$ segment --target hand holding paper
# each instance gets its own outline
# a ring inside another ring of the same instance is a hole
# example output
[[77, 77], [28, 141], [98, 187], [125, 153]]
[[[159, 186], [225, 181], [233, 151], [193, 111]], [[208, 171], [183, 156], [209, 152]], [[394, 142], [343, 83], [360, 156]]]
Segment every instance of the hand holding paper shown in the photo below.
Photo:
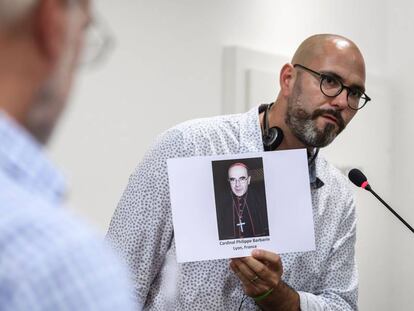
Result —
[[254, 297], [258, 296], [271, 289], [275, 289], [279, 284], [283, 269], [282, 263], [280, 257], [276, 254], [268, 251], [260, 250], [254, 250], [251, 257], [235, 258], [231, 260], [230, 265], [231, 268], [242, 282], [245, 293], [249, 296]]
[[[231, 259], [230, 266], [242, 283], [245, 294], [255, 299], [256, 303], [260, 305], [263, 310], [299, 310], [299, 298], [298, 294], [281, 280], [283, 272], [283, 265], [280, 256], [271, 252], [263, 250], [254, 250], [251, 257]], [[275, 305], [280, 308], [275, 309]]]

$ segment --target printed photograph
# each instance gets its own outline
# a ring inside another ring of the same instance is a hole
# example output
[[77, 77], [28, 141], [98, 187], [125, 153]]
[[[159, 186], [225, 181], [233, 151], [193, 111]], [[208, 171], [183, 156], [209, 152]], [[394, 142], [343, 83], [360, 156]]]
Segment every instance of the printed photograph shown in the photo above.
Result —
[[242, 159], [212, 161], [213, 177], [219, 240], [236, 239], [255, 237], [268, 236], [269, 232], [263, 164], [262, 158], [248, 158]]

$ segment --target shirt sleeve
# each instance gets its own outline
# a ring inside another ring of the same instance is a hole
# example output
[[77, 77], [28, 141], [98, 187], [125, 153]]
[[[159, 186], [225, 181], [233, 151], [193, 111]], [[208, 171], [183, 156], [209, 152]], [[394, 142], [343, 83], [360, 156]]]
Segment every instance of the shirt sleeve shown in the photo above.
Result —
[[349, 195], [349, 202], [344, 210], [345, 211], [339, 226], [337, 229], [336, 240], [330, 251], [330, 255], [325, 264], [319, 280], [319, 287], [317, 293], [298, 292], [300, 297], [300, 306], [302, 311], [345, 311], [358, 310], [357, 302], [358, 298], [358, 282], [357, 269], [355, 261], [356, 225], [355, 208], [355, 204], [351, 195]]
[[38, 223], [24, 222], [14, 226], [15, 230], [8, 235], [9, 246], [3, 250], [0, 272], [0, 309], [5, 311], [42, 310], [75, 310], [79, 311], [106, 310], [136, 310], [131, 293], [131, 288], [126, 271], [107, 245], [91, 232], [87, 227], [68, 217], [53, 217], [42, 215], [50, 218], [46, 221], [37, 217]]
[[118, 205], [111, 221], [107, 237], [115, 248], [126, 261], [132, 274], [136, 299], [144, 305], [151, 285], [160, 270], [172, 242], [173, 230], [169, 192], [167, 166], [166, 159], [171, 158], [182, 157], [184, 145], [181, 133], [177, 130], [170, 130], [161, 136], [147, 153], [132, 175]]

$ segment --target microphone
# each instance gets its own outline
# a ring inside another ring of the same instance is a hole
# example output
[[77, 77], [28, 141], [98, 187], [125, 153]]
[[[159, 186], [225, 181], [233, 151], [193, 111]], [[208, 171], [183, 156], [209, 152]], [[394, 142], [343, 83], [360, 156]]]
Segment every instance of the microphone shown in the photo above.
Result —
[[380, 197], [377, 195], [369, 184], [365, 175], [358, 169], [354, 168], [355, 169], [350, 170], [348, 174], [349, 180], [357, 186], [362, 188], [372, 193], [383, 205], [387, 207], [387, 209], [391, 211], [410, 231], [414, 233], [414, 229], [396, 212]]

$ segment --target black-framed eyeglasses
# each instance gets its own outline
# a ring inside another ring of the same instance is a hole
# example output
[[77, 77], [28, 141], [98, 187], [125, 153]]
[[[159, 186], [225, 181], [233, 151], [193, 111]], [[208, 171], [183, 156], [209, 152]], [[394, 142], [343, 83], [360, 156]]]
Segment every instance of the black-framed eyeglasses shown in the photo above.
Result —
[[345, 89], [347, 92], [347, 103], [350, 108], [354, 110], [358, 110], [364, 107], [371, 98], [360, 89], [356, 87], [350, 87], [343, 84], [341, 80], [333, 75], [318, 72], [299, 64], [294, 64], [293, 67], [303, 69], [308, 72], [320, 78], [320, 89], [323, 94], [328, 97], [332, 98], [338, 96]]

